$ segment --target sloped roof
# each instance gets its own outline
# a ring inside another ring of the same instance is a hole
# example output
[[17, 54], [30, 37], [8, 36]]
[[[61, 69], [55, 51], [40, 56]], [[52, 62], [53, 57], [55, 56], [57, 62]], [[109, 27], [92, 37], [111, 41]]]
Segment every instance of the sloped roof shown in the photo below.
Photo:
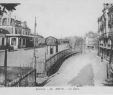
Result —
[[51, 36], [50, 36], [45, 39], [46, 45], [50, 46], [54, 46], [58, 44], [58, 42], [56, 38]]

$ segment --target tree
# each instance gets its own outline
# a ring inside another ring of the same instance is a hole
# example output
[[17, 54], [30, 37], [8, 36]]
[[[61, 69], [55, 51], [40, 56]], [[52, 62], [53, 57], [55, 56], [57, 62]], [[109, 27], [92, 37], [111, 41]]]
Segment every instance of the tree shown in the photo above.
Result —
[[16, 10], [16, 8], [14, 8], [20, 4], [21, 3], [0, 3], [1, 7], [0, 5], [0, 14], [2, 17], [4, 13], [7, 13], [6, 10], [11, 11]]
[[75, 49], [76, 50], [81, 51], [84, 43], [84, 39], [82, 37], [74, 36], [75, 37], [70, 37], [68, 38], [69, 42], [69, 48]]

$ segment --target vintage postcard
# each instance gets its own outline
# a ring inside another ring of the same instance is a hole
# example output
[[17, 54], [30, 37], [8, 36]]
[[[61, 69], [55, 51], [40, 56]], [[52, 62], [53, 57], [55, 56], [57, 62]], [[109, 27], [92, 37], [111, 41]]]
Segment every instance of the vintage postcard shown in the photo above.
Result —
[[[3, 95], [8, 95], [11, 93], [15, 94], [23, 93], [20, 95], [46, 95], [49, 91], [48, 95], [64, 94], [73, 95], [79, 92], [82, 92], [82, 94], [89, 93], [97, 94], [98, 92], [100, 93], [109, 94], [107, 93], [113, 94], [113, 88], [112, 90], [113, 84], [113, 1], [111, 0], [50, 0], [7, 0], [7, 2], [0, 2], [0, 92]], [[52, 92], [56, 91], [56, 93]]]

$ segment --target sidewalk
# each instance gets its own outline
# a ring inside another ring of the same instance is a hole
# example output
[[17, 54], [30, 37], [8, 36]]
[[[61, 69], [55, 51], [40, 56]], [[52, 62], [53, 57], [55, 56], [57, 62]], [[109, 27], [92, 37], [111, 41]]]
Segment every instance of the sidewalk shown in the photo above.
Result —
[[96, 51], [86, 51], [85, 53], [78, 55], [73, 56], [65, 61], [57, 73], [49, 79], [46, 85], [47, 86], [102, 86], [106, 78], [106, 64], [105, 62], [101, 62], [100, 58], [97, 55]]
[[[90, 51], [92, 52], [86, 51], [90, 54], [88, 55], [91, 55], [94, 61], [94, 63], [92, 63], [93, 70], [94, 74], [94, 85], [99, 85], [100, 86], [101, 84], [102, 86], [105, 81], [107, 77], [107, 67], [106, 69], [107, 61], [105, 60], [104, 59], [102, 63], [101, 60], [102, 59], [98, 56], [97, 55], [97, 51]], [[91, 58], [91, 60], [92, 60], [92, 59]]]
[[[7, 52], [11, 52], [23, 50], [29, 50], [34, 48], [21, 48], [19, 49], [14, 50], [10, 51]], [[5, 50], [0, 50], [0, 53], [5, 52]]]

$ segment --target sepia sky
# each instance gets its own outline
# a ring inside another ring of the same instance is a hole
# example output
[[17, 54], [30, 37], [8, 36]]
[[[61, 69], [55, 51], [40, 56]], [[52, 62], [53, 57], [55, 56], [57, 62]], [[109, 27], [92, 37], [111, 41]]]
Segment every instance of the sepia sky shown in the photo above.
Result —
[[79, 36], [83, 36], [86, 32], [91, 31], [97, 32], [97, 19], [102, 13], [103, 3], [108, 2], [113, 2], [112, 0], [6, 0], [9, 2], [16, 1], [16, 2], [18, 1], [22, 4], [18, 6], [16, 12], [15, 10], [14, 14], [19, 16], [17, 17], [22, 20], [26, 20], [28, 22], [28, 26], [32, 29], [32, 33], [34, 30], [34, 18], [36, 15], [37, 19], [37, 33], [44, 36], [45, 37], [49, 36], [53, 36], [59, 38], [69, 36], [75, 36], [75, 35]]

